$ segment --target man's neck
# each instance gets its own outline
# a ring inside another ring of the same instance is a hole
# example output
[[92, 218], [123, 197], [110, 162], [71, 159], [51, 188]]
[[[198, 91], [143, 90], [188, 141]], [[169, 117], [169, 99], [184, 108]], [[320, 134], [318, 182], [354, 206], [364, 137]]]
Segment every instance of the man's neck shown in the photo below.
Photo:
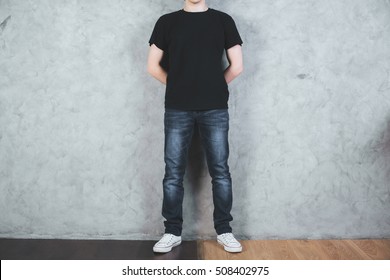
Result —
[[206, 1], [201, 1], [195, 4], [188, 1], [185, 1], [184, 7], [184, 11], [191, 12], [202, 12], [207, 10], [208, 8], [205, 2]]

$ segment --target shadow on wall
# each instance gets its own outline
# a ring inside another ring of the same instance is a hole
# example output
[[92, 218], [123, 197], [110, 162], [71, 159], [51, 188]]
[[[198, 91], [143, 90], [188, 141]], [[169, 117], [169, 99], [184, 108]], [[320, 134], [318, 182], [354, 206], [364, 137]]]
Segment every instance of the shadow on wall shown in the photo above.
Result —
[[[372, 173], [374, 176], [370, 175], [370, 184], [373, 186], [367, 186], [372, 194], [370, 194], [370, 199], [375, 198], [375, 206], [382, 211], [380, 214], [387, 217], [387, 219], [384, 218], [385, 223], [381, 223], [380, 227], [383, 231], [379, 238], [390, 238], [390, 220], [388, 217], [388, 213], [390, 213], [390, 114], [388, 114], [382, 128], [378, 130], [377, 134], [372, 137], [372, 140], [367, 143], [364, 148], [364, 152], [362, 156], [362, 161], [368, 161], [370, 167], [374, 168]], [[387, 185], [382, 189], [382, 185], [385, 181]]]
[[[374, 139], [375, 143], [370, 143], [367, 149], [365, 149], [369, 151], [368, 157], [371, 157], [372, 161], [377, 161], [379, 166], [383, 167], [386, 171], [384, 172], [386, 181], [390, 182], [390, 119], [390, 114], [386, 120], [384, 129], [381, 131], [376, 139]], [[388, 195], [387, 197], [389, 200], [388, 202], [390, 206], [390, 183], [389, 183], [388, 188]]]
[[202, 145], [199, 129], [197, 124], [195, 124], [193, 136], [189, 150], [186, 171], [184, 178], [184, 182], [185, 196], [183, 205], [186, 221], [184, 221], [184, 226], [183, 230], [189, 237], [189, 239], [197, 239], [205, 235], [208, 230], [213, 227], [212, 220], [207, 218], [212, 216], [212, 210], [209, 206], [212, 205], [211, 177], [209, 176], [205, 152]]
[[[384, 163], [387, 168], [386, 173], [386, 178], [390, 185], [390, 114], [387, 118], [386, 130], [384, 132], [384, 140], [382, 150], [382, 154], [384, 157]], [[389, 193], [388, 194], [388, 198], [390, 199], [390, 186], [389, 184], [388, 189]], [[389, 202], [390, 205], [390, 200]]]
[[[387, 190], [387, 200], [385, 201], [385, 205], [387, 205], [387, 213], [389, 213], [390, 211], [390, 115], [388, 115], [387, 118], [386, 127], [384, 131], [383, 143], [380, 147], [380, 151], [383, 158], [383, 166], [386, 168], [385, 177], [386, 180], [384, 181], [388, 183]], [[387, 221], [389, 227], [390, 225], [390, 221], [388, 218]], [[387, 236], [390, 237], [390, 231]]]

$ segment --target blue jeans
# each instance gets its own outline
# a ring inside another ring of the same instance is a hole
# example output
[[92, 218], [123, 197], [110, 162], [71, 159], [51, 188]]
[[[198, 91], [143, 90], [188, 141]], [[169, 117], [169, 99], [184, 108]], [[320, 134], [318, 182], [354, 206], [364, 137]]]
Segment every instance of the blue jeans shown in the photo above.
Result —
[[166, 108], [164, 115], [164, 126], [165, 140], [164, 149], [165, 175], [163, 181], [163, 199], [162, 214], [166, 221], [164, 221], [165, 229], [165, 233], [170, 233], [176, 235], [181, 235], [183, 219], [182, 214], [182, 207], [184, 191], [183, 184], [183, 179], [186, 167], [188, 152], [196, 122], [198, 126], [202, 145], [206, 155], [207, 162], [209, 173], [212, 178], [212, 189], [214, 208], [213, 217], [215, 231], [219, 234], [233, 231], [229, 224], [233, 219], [230, 213], [232, 206], [232, 182], [228, 166], [229, 146], [228, 141], [229, 119], [228, 109], [220, 109], [196, 111], [186, 111]]

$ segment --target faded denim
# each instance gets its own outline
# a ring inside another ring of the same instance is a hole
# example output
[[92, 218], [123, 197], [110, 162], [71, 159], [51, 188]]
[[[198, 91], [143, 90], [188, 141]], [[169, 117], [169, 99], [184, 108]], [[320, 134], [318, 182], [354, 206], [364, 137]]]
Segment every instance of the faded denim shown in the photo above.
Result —
[[220, 109], [196, 111], [186, 111], [166, 108], [164, 115], [164, 131], [165, 137], [164, 150], [165, 172], [163, 183], [163, 199], [162, 214], [165, 219], [164, 224], [166, 233], [171, 233], [175, 235], [181, 235], [183, 219], [182, 214], [182, 206], [184, 193], [183, 182], [183, 177], [185, 172], [188, 152], [194, 130], [195, 122], [198, 126], [202, 145], [206, 155], [207, 162], [209, 173], [212, 179], [212, 189], [214, 208], [213, 217], [215, 231], [219, 234], [233, 231], [229, 224], [233, 219], [230, 213], [232, 208], [232, 182], [229, 170], [228, 162], [229, 152], [228, 133], [229, 129], [229, 116], [228, 109]]

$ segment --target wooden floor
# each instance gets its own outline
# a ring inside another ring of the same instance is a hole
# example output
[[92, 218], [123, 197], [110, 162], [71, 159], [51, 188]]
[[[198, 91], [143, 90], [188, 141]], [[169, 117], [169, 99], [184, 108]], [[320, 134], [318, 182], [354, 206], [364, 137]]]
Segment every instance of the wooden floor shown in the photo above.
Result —
[[209, 260], [251, 260], [255, 259], [268, 260], [390, 260], [390, 239], [361, 239], [357, 240], [251, 240], [241, 241], [243, 248], [243, 252], [239, 253], [228, 253], [222, 250], [222, 246], [215, 241], [198, 241], [198, 258]]
[[222, 246], [213, 240], [201, 241], [183, 241], [181, 245], [176, 247], [170, 252], [166, 254], [154, 254], [152, 248], [156, 241], [114, 240], [71, 240], [49, 239], [0, 239], [0, 260], [33, 260], [37, 259], [48, 260], [83, 260], [87, 259], [96, 260], [194, 260], [198, 259], [213, 260], [313, 260], [390, 260], [390, 239], [328, 240], [242, 240], [243, 252], [239, 253], [229, 253], [224, 251]]
[[174, 260], [178, 259], [183, 260], [190, 260], [197, 259], [197, 241], [185, 241], [170, 252], [165, 254], [155, 254], [152, 249], [156, 241], [124, 240], [72, 240], [50, 239], [0, 239], [0, 259], [3, 260]]

